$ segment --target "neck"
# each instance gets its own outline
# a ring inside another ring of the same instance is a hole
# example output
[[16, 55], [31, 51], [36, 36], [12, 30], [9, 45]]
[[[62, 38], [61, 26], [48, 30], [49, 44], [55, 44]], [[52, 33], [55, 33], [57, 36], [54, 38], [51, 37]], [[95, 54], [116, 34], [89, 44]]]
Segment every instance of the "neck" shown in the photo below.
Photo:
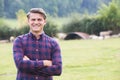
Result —
[[40, 32], [32, 32], [32, 33], [38, 40], [40, 37], [40, 36], [43, 32], [44, 31]]

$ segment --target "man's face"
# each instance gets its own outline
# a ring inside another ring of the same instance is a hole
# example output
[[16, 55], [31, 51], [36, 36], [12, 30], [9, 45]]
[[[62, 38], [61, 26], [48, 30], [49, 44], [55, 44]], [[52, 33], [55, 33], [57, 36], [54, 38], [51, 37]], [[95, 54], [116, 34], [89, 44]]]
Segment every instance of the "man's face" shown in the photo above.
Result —
[[46, 24], [46, 20], [44, 18], [42, 14], [34, 13], [30, 13], [28, 21], [28, 23], [30, 27], [30, 31], [34, 33], [41, 33], [43, 30], [44, 25]]

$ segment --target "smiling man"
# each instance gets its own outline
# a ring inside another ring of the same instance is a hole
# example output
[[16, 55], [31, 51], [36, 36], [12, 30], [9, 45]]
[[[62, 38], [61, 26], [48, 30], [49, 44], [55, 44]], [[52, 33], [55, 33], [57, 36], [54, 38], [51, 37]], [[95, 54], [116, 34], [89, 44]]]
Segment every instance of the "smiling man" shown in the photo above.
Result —
[[28, 23], [28, 24], [30, 28], [30, 32], [26, 34], [18, 36], [15, 40], [13, 46], [13, 55], [14, 59], [17, 69], [17, 76], [16, 80], [53, 80], [53, 76], [58, 75], [60, 75], [62, 71], [62, 66], [61, 51], [59, 46], [57, 42], [52, 38], [46, 35], [43, 30], [46, 23], [46, 15], [45, 11], [41, 8], [33, 8], [27, 13]]

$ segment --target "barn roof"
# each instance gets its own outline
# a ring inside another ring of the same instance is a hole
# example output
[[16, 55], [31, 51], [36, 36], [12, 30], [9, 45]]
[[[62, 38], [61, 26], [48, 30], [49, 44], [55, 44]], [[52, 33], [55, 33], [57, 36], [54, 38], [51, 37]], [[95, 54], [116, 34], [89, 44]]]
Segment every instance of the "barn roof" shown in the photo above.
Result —
[[88, 39], [89, 38], [89, 34], [82, 32], [70, 32], [70, 34], [69, 32], [65, 38], [64, 37], [65, 40], [78, 39]]

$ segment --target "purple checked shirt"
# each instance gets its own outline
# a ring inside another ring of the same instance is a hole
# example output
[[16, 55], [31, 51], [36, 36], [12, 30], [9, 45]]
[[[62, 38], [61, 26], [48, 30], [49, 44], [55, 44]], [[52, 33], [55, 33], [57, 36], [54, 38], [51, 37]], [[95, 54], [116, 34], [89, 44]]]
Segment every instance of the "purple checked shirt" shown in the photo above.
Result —
[[[53, 77], [51, 76], [60, 75], [62, 71], [62, 66], [61, 53], [60, 48], [57, 42], [52, 38], [48, 36], [44, 33], [43, 32], [40, 36], [40, 39], [36, 39], [34, 35], [31, 33], [27, 33], [29, 34], [22, 35], [16, 38], [13, 45], [13, 53], [14, 59], [17, 69], [17, 76], [16, 80], [53, 80]], [[45, 67], [43, 64], [43, 60], [52, 60], [52, 66], [49, 67]], [[24, 55], [25, 56], [26, 56], [31, 60], [23, 60]]]

